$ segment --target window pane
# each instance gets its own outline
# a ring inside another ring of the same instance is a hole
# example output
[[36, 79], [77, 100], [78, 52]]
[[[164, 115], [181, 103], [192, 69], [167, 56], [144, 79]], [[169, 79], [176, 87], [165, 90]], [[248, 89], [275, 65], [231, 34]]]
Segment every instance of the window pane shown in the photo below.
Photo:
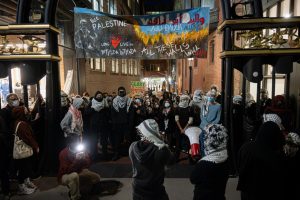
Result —
[[101, 71], [104, 72], [106, 71], [105, 59], [101, 59]]
[[[276, 86], [275, 89], [275, 95], [280, 95], [284, 94], [284, 91], [285, 79], [281, 78], [277, 78], [275, 81]], [[268, 79], [267, 80], [267, 89], [270, 95], [272, 94], [272, 79], [270, 78]]]
[[91, 70], [95, 69], [94, 63], [94, 59], [90, 59], [90, 69], [93, 69]]
[[101, 66], [100, 59], [101, 58], [96, 58], [95, 61], [95, 70], [100, 70], [100, 64]]
[[285, 0], [281, 2], [281, 8], [280, 6], [281, 10], [280, 12], [281, 17], [285, 17], [290, 15], [291, 14], [289, 10], [290, 10], [290, 0]]
[[105, 0], [100, 0], [100, 11], [103, 12], [104, 10], [104, 5], [103, 1]]
[[97, 11], [99, 11], [99, 0], [93, 0], [93, 9]]

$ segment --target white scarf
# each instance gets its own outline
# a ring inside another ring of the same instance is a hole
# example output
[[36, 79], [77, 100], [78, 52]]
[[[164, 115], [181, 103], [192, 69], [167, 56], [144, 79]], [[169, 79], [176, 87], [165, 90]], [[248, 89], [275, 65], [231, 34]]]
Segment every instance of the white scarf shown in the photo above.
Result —
[[200, 161], [203, 160], [203, 161], [207, 161], [215, 163], [221, 163], [227, 160], [228, 156], [227, 149], [224, 149], [224, 150], [213, 152], [208, 155], [203, 157]]
[[125, 107], [126, 105], [127, 107], [127, 111], [128, 113], [129, 109], [132, 99], [125, 96], [126, 97], [116, 96], [113, 100], [113, 106], [116, 111], [119, 112], [119, 108], [121, 108], [121, 109]]
[[92, 103], [91, 108], [92, 108], [97, 112], [98, 112], [104, 108], [104, 107], [108, 107], [106, 105], [106, 99], [104, 99], [100, 102], [99, 102], [93, 98], [92, 101]]

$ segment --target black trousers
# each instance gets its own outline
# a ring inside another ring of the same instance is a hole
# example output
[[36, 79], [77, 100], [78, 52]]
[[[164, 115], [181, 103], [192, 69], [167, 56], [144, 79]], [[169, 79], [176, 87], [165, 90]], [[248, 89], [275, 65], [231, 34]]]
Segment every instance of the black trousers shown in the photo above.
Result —
[[125, 124], [113, 124], [112, 128], [112, 132], [111, 136], [112, 140], [113, 150], [115, 154], [120, 154], [121, 152], [121, 144], [124, 140], [124, 136], [127, 134], [128, 128], [128, 124], [124, 123]]
[[18, 180], [19, 184], [21, 184], [25, 182], [23, 181], [27, 178], [31, 177], [33, 172], [32, 169], [32, 155], [31, 157], [22, 159], [15, 159], [15, 167], [18, 171]]

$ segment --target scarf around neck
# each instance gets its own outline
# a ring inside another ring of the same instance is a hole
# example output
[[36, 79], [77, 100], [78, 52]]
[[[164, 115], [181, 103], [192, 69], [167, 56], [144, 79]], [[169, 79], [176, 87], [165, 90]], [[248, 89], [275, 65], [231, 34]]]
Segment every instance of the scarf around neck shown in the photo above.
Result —
[[128, 113], [131, 102], [131, 98], [126, 97], [116, 96], [113, 100], [113, 106], [116, 111], [119, 112], [120, 107], [121, 109], [125, 107], [126, 105], [127, 107], [127, 111]]
[[82, 134], [83, 128], [83, 123], [82, 116], [80, 110], [76, 109], [72, 104], [69, 108], [69, 112], [72, 114], [72, 118], [71, 129], [74, 133], [74, 129], [77, 127], [81, 132]]
[[106, 108], [106, 102], [105, 104], [106, 100], [107, 99], [104, 99], [100, 102], [96, 100], [93, 98], [92, 101], [91, 109], [92, 108], [97, 112], [98, 112], [104, 108], [105, 106]]
[[205, 156], [200, 160], [212, 162], [217, 164], [220, 163], [225, 162], [227, 160], [228, 156], [227, 149], [224, 149], [222, 150], [210, 153], [209, 155]]

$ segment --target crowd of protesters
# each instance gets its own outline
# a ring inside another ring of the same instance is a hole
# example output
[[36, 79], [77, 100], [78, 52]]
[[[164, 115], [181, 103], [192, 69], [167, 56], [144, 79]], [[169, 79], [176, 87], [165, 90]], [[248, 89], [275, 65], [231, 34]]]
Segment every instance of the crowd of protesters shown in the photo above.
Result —
[[[80, 195], [77, 183], [84, 170], [86, 176], [95, 176], [93, 184], [97, 184], [100, 180], [99, 176], [86, 170], [90, 163], [99, 159], [117, 161], [120, 157], [129, 155], [136, 170], [133, 175], [134, 181], [134, 199], [143, 199], [149, 193], [149, 199], [154, 198], [169, 199], [163, 186], [164, 166], [181, 161], [184, 152], [191, 164], [195, 164], [195, 168], [191, 175], [191, 182], [195, 184], [194, 199], [225, 199], [225, 189], [229, 174], [229, 168], [227, 148], [228, 134], [226, 128], [221, 125], [221, 97], [217, 87], [213, 86], [206, 92], [195, 90], [193, 94], [184, 93], [180, 95], [164, 92], [161, 98], [150, 90], [130, 97], [124, 87], [119, 87], [117, 93], [107, 93], [98, 91], [91, 97], [86, 91], [82, 96], [78, 95], [69, 96], [61, 91], [61, 129], [62, 141], [58, 141], [61, 146], [59, 176], [59, 182], [71, 188], [69, 195], [71, 199], [77, 199]], [[242, 96], [238, 95], [233, 97], [232, 115], [234, 122], [232, 127], [233, 137], [235, 144], [233, 151], [237, 161], [237, 172], [239, 176], [238, 188], [241, 192], [243, 200], [252, 199], [277, 199], [281, 197], [299, 198], [299, 194], [293, 189], [299, 186], [299, 173], [295, 173], [300, 165], [298, 148], [300, 144], [299, 131], [293, 129], [294, 125], [292, 113], [282, 95], [275, 96], [272, 100], [268, 98], [266, 90], [262, 90], [259, 106], [248, 94], [243, 108]], [[45, 102], [41, 96], [37, 96], [34, 107], [30, 113], [24, 106], [16, 94], [9, 94], [6, 99], [8, 105], [1, 110], [0, 120], [1, 164], [1, 180], [2, 192], [9, 197], [9, 179], [13, 174], [17, 174], [19, 194], [32, 194], [37, 188], [31, 181], [34, 176], [33, 171], [39, 172], [39, 164], [40, 155], [43, 151], [43, 139]], [[11, 169], [13, 134], [17, 135], [34, 150], [33, 156], [23, 159], [15, 160]], [[196, 159], [190, 155], [190, 141], [184, 132], [190, 127], [201, 127], [201, 133], [199, 137], [200, 149], [200, 155]], [[84, 165], [76, 167], [77, 154], [72, 157], [71, 164], [66, 164], [66, 159], [72, 152], [74, 141], [82, 142], [86, 147], [88, 153], [78, 160], [84, 160]], [[157, 187], [153, 189], [154, 194], [150, 194], [149, 183], [154, 181], [159, 181]], [[294, 178], [298, 184], [285, 184], [285, 178]], [[154, 171], [149, 171], [145, 174], [143, 165], [152, 166]], [[79, 176], [74, 176], [73, 172], [78, 172]], [[161, 179], [156, 178], [158, 172]], [[160, 156], [167, 159], [161, 160]], [[150, 159], [154, 163], [148, 163]], [[272, 190], [276, 191], [273, 196]]]

